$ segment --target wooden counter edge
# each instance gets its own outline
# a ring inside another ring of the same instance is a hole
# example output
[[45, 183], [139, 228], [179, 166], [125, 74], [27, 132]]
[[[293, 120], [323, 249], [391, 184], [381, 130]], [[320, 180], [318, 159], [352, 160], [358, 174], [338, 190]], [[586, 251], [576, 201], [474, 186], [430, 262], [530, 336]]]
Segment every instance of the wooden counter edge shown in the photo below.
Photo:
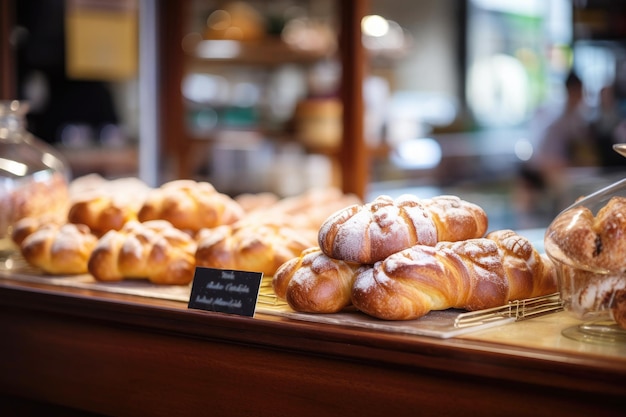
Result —
[[521, 382], [577, 391], [621, 395], [626, 395], [622, 382], [626, 377], [626, 360], [589, 355], [566, 355], [558, 352], [469, 340], [436, 338], [388, 333], [298, 321], [260, 313], [252, 318], [187, 309], [186, 303], [76, 289], [49, 287], [0, 279], [0, 309], [17, 314], [24, 310], [49, 315], [63, 315], [70, 319], [92, 320], [114, 326], [124, 326], [143, 331], [167, 333], [183, 338], [220, 341], [255, 346], [264, 349], [279, 349], [307, 355], [333, 356], [345, 360], [385, 366], [399, 366], [411, 371], [427, 370]]

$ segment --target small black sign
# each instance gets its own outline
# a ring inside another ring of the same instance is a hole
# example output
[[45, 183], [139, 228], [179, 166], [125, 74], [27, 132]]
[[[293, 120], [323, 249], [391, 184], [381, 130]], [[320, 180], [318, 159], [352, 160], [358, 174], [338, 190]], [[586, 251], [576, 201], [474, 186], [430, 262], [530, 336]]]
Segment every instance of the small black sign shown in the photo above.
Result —
[[253, 317], [255, 310], [263, 274], [255, 272], [226, 270], [201, 267], [196, 267], [188, 308], [198, 309]]

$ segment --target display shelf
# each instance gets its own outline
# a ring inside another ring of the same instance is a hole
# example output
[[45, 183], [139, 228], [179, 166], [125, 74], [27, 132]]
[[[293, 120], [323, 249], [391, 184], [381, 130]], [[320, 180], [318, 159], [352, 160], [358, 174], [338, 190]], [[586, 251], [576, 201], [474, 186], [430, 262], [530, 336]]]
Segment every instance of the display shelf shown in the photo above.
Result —
[[76, 177], [89, 174], [97, 173], [106, 177], [134, 176], [138, 176], [138, 149], [136, 145], [128, 145], [117, 147], [108, 147], [96, 146], [76, 148], [70, 147], [64, 147], [59, 145], [57, 147], [66, 158], [72, 171], [72, 175]]
[[315, 51], [299, 50], [289, 46], [278, 37], [269, 37], [256, 41], [214, 40], [200, 40], [192, 45], [185, 55], [188, 65], [188, 70], [192, 72], [215, 68], [216, 65], [238, 65], [272, 67], [291, 63], [306, 64], [312, 64], [326, 58], [333, 57], [333, 51], [327, 50]]
[[[160, 103], [161, 113], [168, 116], [160, 119], [161, 153], [174, 178], [193, 178], [198, 143], [185, 124], [187, 108], [181, 93], [182, 79], [192, 71], [206, 71], [217, 67], [228, 68], [235, 66], [263, 66], [265, 70], [274, 66], [292, 62], [308, 65], [328, 57], [330, 51], [308, 52], [293, 50], [277, 39], [266, 39], [260, 43], [250, 42], [232, 43], [240, 48], [236, 54], [226, 59], [202, 58], [198, 54], [198, 40], [191, 42], [191, 46], [182, 47], [191, 3], [187, 0], [182, 2], [164, 2], [160, 4], [159, 14], [162, 25], [160, 47], [162, 88]], [[344, 104], [342, 123], [343, 129], [342, 148], [335, 154], [336, 164], [342, 171], [342, 188], [347, 192], [364, 195], [368, 177], [368, 152], [363, 139], [363, 115], [362, 90], [364, 55], [361, 41], [360, 20], [366, 12], [366, 1], [360, 0], [348, 2], [335, 2], [339, 32], [338, 50], [334, 52], [342, 67], [341, 84], [341, 99]], [[204, 44], [210, 46], [212, 41]]]

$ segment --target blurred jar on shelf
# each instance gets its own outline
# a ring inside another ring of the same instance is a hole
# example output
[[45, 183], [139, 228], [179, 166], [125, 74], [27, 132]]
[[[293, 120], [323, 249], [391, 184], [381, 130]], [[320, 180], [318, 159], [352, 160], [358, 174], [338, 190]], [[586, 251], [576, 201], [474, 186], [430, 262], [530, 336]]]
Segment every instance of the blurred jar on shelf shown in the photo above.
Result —
[[324, 149], [329, 150], [337, 150], [341, 143], [342, 137], [342, 113], [343, 107], [341, 101], [335, 98], [312, 98], [302, 100], [297, 103], [294, 117], [296, 136], [301, 143], [314, 150]]

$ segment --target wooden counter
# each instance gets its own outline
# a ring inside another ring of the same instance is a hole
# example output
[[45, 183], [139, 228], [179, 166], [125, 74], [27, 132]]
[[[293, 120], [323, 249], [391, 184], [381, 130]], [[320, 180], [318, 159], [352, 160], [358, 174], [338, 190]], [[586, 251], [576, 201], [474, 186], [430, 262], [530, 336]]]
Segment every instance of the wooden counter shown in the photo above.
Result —
[[[536, 328], [560, 328], [561, 313], [495, 328], [459, 338], [445, 339], [384, 333], [346, 327], [296, 321], [264, 314], [247, 318], [187, 309], [186, 303], [21, 282], [2, 277], [0, 287], [0, 415], [15, 415], [216, 416], [398, 416], [409, 415], [598, 416], [623, 415], [626, 408], [626, 353], [623, 347], [584, 346], [564, 339], [555, 331], [548, 337], [539, 337]], [[542, 339], [523, 344], [509, 339], [517, 333], [527, 339]]]

